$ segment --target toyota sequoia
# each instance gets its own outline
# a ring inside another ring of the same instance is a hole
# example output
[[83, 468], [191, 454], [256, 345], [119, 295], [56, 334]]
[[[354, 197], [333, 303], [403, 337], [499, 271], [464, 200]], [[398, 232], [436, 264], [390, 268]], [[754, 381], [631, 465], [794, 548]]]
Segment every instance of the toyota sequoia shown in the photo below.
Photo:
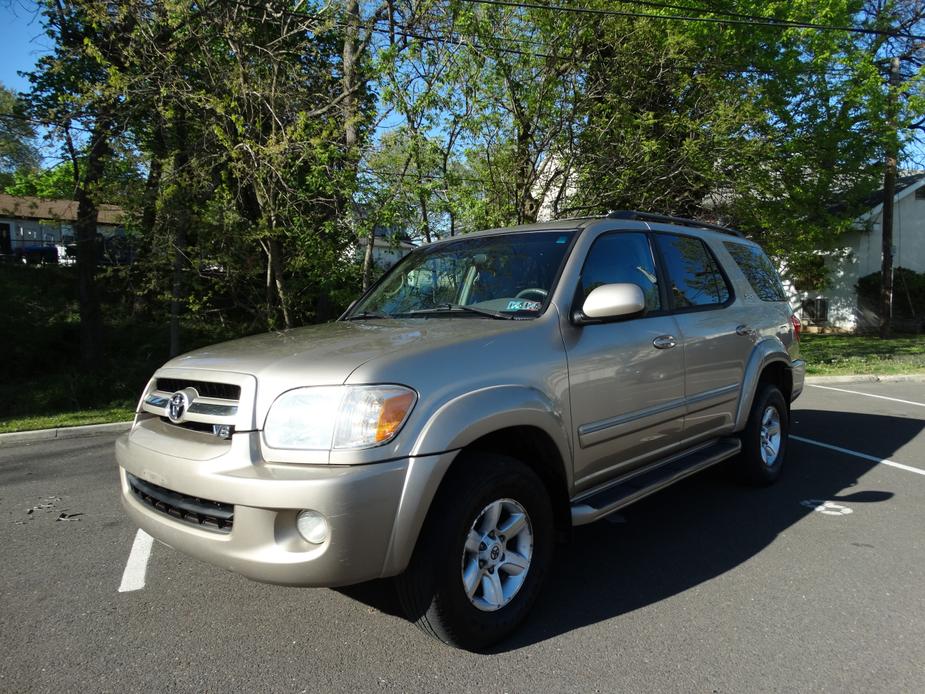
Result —
[[602, 218], [563, 220], [463, 235], [422, 246], [404, 257], [335, 322], [230, 341], [173, 358], [154, 374], [141, 396], [133, 426], [116, 444], [124, 509], [138, 526], [160, 541], [182, 552], [256, 580], [295, 586], [340, 586], [393, 576], [403, 608], [426, 632], [451, 645], [480, 650], [506, 636], [526, 617], [553, 562], [555, 546], [575, 526], [592, 523], [674, 482], [723, 461], [745, 481], [764, 486], [780, 476], [787, 447], [791, 403], [803, 389], [805, 364], [799, 357], [799, 323], [788, 305], [778, 274], [760, 247], [727, 227], [639, 212], [616, 212]]

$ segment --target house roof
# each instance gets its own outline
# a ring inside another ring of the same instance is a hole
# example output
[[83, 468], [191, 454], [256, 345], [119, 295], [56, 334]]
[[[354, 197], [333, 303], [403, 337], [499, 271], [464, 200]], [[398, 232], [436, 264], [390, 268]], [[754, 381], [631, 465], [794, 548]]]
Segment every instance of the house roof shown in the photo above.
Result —
[[[911, 175], [903, 176], [897, 178], [895, 186], [895, 195], [897, 196], [911, 186], [925, 181], [925, 173], [918, 173]], [[880, 205], [884, 202], [884, 189], [881, 188], [865, 199], [865, 204], [870, 208]]]
[[[896, 189], [893, 201], [894, 205], [898, 203], [903, 199], [925, 185], [925, 173], [918, 173], [897, 178]], [[869, 209], [857, 218], [856, 223], [862, 225], [867, 222], [874, 219], [882, 212], [884, 200], [884, 194], [883, 189], [877, 191], [868, 198]]]
[[[28, 196], [14, 196], [0, 193], [0, 216], [14, 217], [28, 219], [65, 221], [72, 222], [77, 220], [78, 203], [73, 200], [51, 200]], [[124, 218], [124, 211], [119, 206], [102, 204], [98, 206], [97, 223], [111, 225], [118, 225], [122, 223]]]

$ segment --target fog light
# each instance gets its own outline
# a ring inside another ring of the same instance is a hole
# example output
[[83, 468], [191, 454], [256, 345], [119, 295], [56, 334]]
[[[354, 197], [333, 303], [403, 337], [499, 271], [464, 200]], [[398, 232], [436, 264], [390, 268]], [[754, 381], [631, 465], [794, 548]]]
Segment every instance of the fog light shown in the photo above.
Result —
[[321, 513], [311, 510], [303, 510], [297, 515], [296, 526], [298, 531], [303, 538], [310, 543], [315, 544], [322, 544], [328, 537], [329, 530], [327, 521]]

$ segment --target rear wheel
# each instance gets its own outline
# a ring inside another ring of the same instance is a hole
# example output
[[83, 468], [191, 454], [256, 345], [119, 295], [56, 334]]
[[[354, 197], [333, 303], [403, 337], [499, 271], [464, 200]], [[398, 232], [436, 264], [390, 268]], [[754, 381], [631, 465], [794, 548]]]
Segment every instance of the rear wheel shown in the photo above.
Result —
[[771, 384], [763, 384], [756, 394], [745, 430], [740, 434], [743, 447], [740, 466], [742, 476], [746, 482], [758, 485], [767, 485], [773, 483], [781, 474], [789, 433], [789, 409], [782, 393], [777, 387]]
[[523, 621], [537, 596], [551, 560], [554, 532], [551, 505], [544, 484], [529, 467], [512, 458], [490, 454], [468, 454], [457, 462], [458, 472], [445, 484], [435, 500], [411, 562], [405, 573], [396, 579], [400, 601], [409, 618], [430, 635], [450, 645], [473, 650], [483, 649], [508, 635]]

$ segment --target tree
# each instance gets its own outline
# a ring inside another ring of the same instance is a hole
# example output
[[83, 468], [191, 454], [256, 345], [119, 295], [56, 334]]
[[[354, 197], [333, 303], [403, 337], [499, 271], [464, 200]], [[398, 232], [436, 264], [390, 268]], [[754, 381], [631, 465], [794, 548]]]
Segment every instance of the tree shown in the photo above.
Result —
[[0, 178], [5, 183], [15, 172], [30, 173], [36, 171], [40, 165], [41, 157], [35, 144], [36, 135], [32, 123], [27, 114], [25, 105], [17, 95], [0, 83]]
[[119, 76], [125, 69], [125, 54], [139, 15], [138, 8], [131, 4], [114, 4], [98, 0], [75, 0], [66, 4], [53, 0], [46, 0], [41, 4], [46, 33], [54, 45], [51, 52], [39, 58], [35, 70], [28, 75], [32, 87], [28, 97], [28, 113], [35, 120], [49, 127], [49, 137], [61, 142], [63, 155], [71, 169], [74, 197], [78, 204], [77, 218], [73, 226], [77, 245], [77, 266], [80, 319], [80, 352], [83, 365], [91, 369], [100, 367], [103, 354], [103, 324], [96, 282], [97, 255], [97, 213], [101, 198], [100, 186], [113, 153], [114, 142], [122, 130], [122, 120]]

